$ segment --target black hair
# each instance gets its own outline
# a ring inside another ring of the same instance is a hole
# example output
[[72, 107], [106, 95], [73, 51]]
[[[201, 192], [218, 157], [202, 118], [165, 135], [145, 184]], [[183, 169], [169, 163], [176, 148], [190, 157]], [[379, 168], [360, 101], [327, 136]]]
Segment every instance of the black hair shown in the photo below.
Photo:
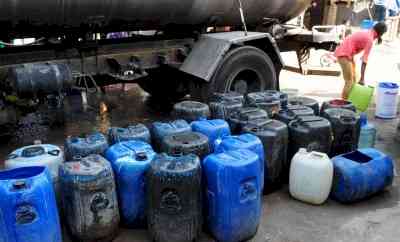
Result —
[[373, 28], [376, 33], [377, 33], [378, 37], [378, 43], [381, 44], [382, 42], [382, 36], [386, 33], [388, 28], [387, 29], [387, 25], [383, 22], [379, 22], [375, 24]]

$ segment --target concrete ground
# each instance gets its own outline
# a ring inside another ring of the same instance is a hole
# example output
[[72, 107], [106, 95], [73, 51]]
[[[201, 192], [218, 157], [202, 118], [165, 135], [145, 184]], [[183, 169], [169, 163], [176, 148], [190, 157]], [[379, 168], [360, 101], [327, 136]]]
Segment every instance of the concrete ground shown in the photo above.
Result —
[[[313, 206], [295, 200], [290, 197], [286, 186], [280, 190], [263, 198], [263, 213], [260, 226], [257, 235], [250, 241], [263, 242], [368, 242], [400, 242], [400, 231], [398, 227], [400, 220], [400, 204], [399, 179], [396, 175], [393, 186], [385, 191], [370, 199], [354, 204], [345, 206], [329, 199], [323, 206]], [[109, 97], [104, 101], [108, 104], [109, 110], [106, 114], [99, 115], [96, 107], [92, 107], [86, 113], [72, 105], [76, 100], [70, 99], [66, 105], [67, 121], [65, 126], [51, 131], [47, 134], [48, 142], [62, 145], [64, 137], [68, 135], [76, 135], [98, 129], [104, 131], [111, 125], [125, 125], [131, 122], [138, 121], [148, 123], [156, 119], [167, 119], [169, 115], [151, 106], [141, 90], [134, 88], [126, 93]], [[343, 83], [340, 77], [310, 76], [305, 76], [284, 71], [281, 76], [281, 88], [298, 88], [300, 93], [318, 98], [320, 101], [334, 97], [338, 97]], [[400, 62], [400, 50], [398, 41], [376, 47], [372, 54], [366, 79], [368, 84], [373, 85], [382, 80], [398, 81], [399, 73], [396, 68], [396, 63]], [[395, 142], [396, 128], [398, 120], [374, 120], [373, 115], [373, 110], [370, 110], [371, 121], [377, 125], [379, 131], [377, 147], [394, 158], [396, 165], [396, 174], [399, 172], [400, 152], [399, 143]], [[149, 241], [146, 231], [121, 229], [115, 242], [140, 242]], [[5, 157], [7, 153], [16, 148], [16, 144], [5, 144], [0, 147], [0, 156]], [[214, 241], [208, 236], [203, 234], [200, 241]], [[289, 54], [285, 59], [289, 62], [294, 62], [293, 55]], [[313, 54], [313, 58], [318, 62], [319, 54]], [[71, 241], [66, 234], [63, 241]]]

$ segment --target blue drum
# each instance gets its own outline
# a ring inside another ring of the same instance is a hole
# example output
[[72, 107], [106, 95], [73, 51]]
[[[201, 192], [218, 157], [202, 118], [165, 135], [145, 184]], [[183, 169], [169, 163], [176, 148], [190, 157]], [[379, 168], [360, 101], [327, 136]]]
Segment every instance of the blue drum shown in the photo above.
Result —
[[349, 203], [361, 200], [371, 196], [383, 190], [392, 184], [394, 175], [393, 170], [393, 160], [385, 154], [375, 149], [368, 148], [366, 149], [360, 149], [356, 151], [342, 155], [334, 157], [332, 161], [334, 165], [334, 177], [331, 195], [332, 198], [340, 202]]

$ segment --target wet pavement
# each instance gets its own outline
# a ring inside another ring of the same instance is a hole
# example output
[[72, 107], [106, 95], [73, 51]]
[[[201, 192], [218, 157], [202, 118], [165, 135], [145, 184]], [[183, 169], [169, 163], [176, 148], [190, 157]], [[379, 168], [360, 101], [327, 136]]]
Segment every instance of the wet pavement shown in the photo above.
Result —
[[0, 158], [5, 159], [6, 155], [16, 148], [22, 145], [32, 144], [33, 140], [40, 140], [44, 143], [50, 143], [58, 145], [63, 145], [65, 137], [70, 136], [77, 136], [89, 133], [95, 131], [99, 131], [105, 133], [109, 127], [116, 126], [123, 127], [133, 123], [140, 122], [145, 124], [149, 124], [153, 121], [167, 119], [171, 108], [171, 104], [155, 101], [150, 97], [136, 85], [132, 84], [128, 91], [124, 91], [118, 87], [108, 91], [104, 94], [88, 94], [88, 104], [86, 108], [82, 105], [82, 97], [78, 95], [67, 96], [64, 101], [64, 105], [61, 116], [57, 117], [60, 122], [64, 121], [63, 125], [58, 124], [50, 127], [42, 124], [42, 113], [38, 112], [29, 115], [23, 119], [21, 127], [16, 131], [13, 138], [9, 140], [4, 140], [0, 147]]

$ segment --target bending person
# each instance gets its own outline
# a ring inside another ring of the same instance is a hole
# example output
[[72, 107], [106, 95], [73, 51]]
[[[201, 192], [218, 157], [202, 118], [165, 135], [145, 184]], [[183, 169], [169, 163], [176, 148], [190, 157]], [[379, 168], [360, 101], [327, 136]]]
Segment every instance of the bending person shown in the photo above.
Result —
[[382, 43], [382, 38], [383, 34], [387, 31], [387, 27], [385, 23], [380, 22], [374, 25], [373, 29], [367, 31], [363, 31], [357, 32], [347, 37], [340, 46], [338, 46], [335, 52], [335, 55], [340, 65], [342, 70], [345, 83], [342, 93], [342, 98], [347, 99], [350, 91], [353, 85], [357, 83], [356, 76], [356, 67], [354, 59], [354, 56], [362, 52], [363, 52], [361, 72], [361, 77], [359, 81], [360, 85], [364, 85], [364, 79], [369, 55], [375, 40], [378, 40], [378, 44]]

